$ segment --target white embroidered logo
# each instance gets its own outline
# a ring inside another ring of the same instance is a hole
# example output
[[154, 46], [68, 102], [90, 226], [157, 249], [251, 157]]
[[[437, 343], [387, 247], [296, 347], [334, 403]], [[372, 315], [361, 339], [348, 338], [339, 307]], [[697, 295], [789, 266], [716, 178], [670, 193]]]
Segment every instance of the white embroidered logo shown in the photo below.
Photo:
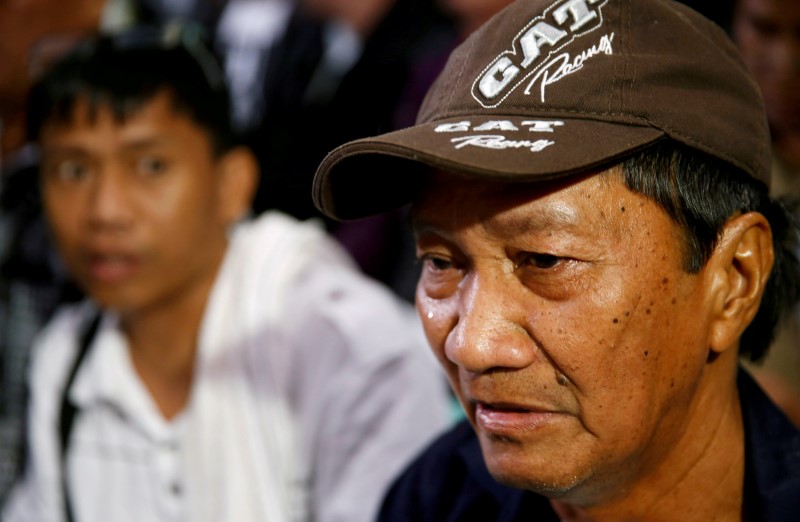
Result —
[[[473, 128], [471, 121], [465, 120], [460, 122], [454, 123], [439, 124], [433, 131], [437, 133], [454, 132], [466, 132], [471, 129], [475, 131], [500, 130], [509, 131], [516, 131], [521, 130], [509, 120], [489, 120]], [[559, 120], [525, 120], [519, 123], [524, 127], [528, 127], [530, 132], [554, 132], [554, 127], [564, 126], [564, 122]]]
[[528, 78], [544, 67], [548, 67], [550, 58], [576, 39], [593, 32], [603, 25], [602, 9], [609, 0], [558, 0], [549, 6], [542, 14], [529, 21], [514, 38], [510, 49], [497, 56], [482, 72], [475, 80], [472, 87], [472, 97], [485, 108], [497, 107], [514, 90]]
[[[503, 135], [495, 134], [471, 134], [471, 135], [455, 137], [450, 140], [454, 145], [455, 149], [459, 149], [470, 146], [498, 150], [526, 148], [533, 152], [539, 152], [556, 143], [554, 141], [545, 139], [531, 140], [512, 140]], [[520, 131], [519, 127], [509, 120], [489, 120], [473, 127], [471, 121], [466, 120], [454, 123], [440, 124], [433, 131], [437, 133], [465, 133], [473, 131], [481, 132], [486, 131]], [[556, 128], [566, 125], [562, 120], [524, 120], [518, 124], [526, 128], [529, 132], [540, 133], [554, 133]]]
[[[613, 54], [612, 42], [614, 37], [614, 33], [603, 35], [599, 42], [588, 49], [583, 51], [572, 59], [569, 53], [563, 53], [542, 66], [530, 82], [524, 92], [528, 95], [537, 81], [541, 80], [540, 87], [540, 99], [543, 104], [545, 100], [546, 87], [555, 83], [563, 78], [580, 70], [586, 61], [591, 58], [601, 54], [609, 55]], [[555, 69], [551, 75], [551, 70], [555, 65]]]
[[554, 141], [546, 140], [542, 139], [534, 141], [526, 140], [509, 140], [501, 135], [475, 135], [450, 139], [455, 145], [456, 150], [468, 146], [474, 146], [484, 148], [502, 150], [512, 148], [527, 148], [532, 152], [539, 152], [554, 144]]

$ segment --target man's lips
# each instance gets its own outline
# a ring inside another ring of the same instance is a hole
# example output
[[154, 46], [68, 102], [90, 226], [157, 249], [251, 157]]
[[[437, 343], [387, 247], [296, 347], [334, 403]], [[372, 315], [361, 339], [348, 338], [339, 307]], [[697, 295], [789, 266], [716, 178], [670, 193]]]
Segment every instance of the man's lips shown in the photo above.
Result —
[[132, 254], [117, 252], [111, 253], [92, 253], [87, 256], [88, 266], [88, 271], [91, 278], [97, 282], [108, 284], [119, 283], [131, 277], [139, 270], [140, 262], [138, 258]]
[[475, 407], [475, 420], [478, 426], [487, 433], [506, 436], [525, 433], [542, 428], [562, 416], [562, 412], [557, 411], [556, 409], [536, 406], [531, 406], [508, 403], [494, 403], [477, 401]]

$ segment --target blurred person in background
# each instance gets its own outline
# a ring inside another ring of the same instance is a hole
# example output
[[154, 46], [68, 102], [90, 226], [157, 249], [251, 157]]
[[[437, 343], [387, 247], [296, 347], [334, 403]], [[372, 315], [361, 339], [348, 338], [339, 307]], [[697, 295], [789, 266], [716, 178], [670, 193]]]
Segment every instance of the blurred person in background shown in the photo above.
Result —
[[[771, 194], [780, 199], [792, 210], [795, 218], [799, 220], [798, 205], [800, 198], [800, 3], [795, 0], [725, 0], [710, 2], [698, 0], [680, 0], [714, 21], [729, 34], [738, 48], [764, 99], [772, 143], [773, 156]], [[787, 413], [794, 423], [800, 426], [800, 310], [796, 304], [784, 317], [770, 351], [762, 361], [742, 361], [769, 394]]]
[[438, 46], [420, 56], [414, 65], [410, 80], [402, 97], [395, 110], [394, 127], [399, 129], [413, 125], [417, 114], [427, 91], [435, 79], [444, 67], [451, 52], [467, 37], [480, 26], [514, 0], [437, 0], [437, 4], [445, 15], [452, 19], [452, 27], [440, 37]]
[[[800, 197], [800, 3], [795, 0], [736, 0], [731, 23], [731, 33], [758, 85], [764, 98], [773, 146], [772, 194], [791, 201], [797, 210], [797, 201]], [[759, 365], [750, 365], [759, 381], [776, 401], [781, 404], [796, 424], [800, 427], [800, 309], [796, 306], [780, 330], [768, 357]], [[795, 210], [795, 217], [800, 220], [800, 214]]]
[[800, 196], [800, 3], [795, 0], [737, 0], [732, 20], [732, 35], [755, 78], [764, 97], [772, 138], [775, 164], [774, 173], [775, 185], [772, 189], [776, 195]]
[[513, 0], [437, 0], [444, 11], [454, 18], [456, 27], [462, 40], [477, 29], [506, 6], [510, 4]]
[[272, 48], [285, 32], [295, 0], [229, 0], [225, 4], [213, 29], [216, 51], [223, 57], [232, 99], [233, 123], [237, 132], [246, 133], [258, 126], [262, 122], [264, 107], [263, 93]]
[[450, 422], [444, 380], [424, 346], [419, 321], [405, 302], [359, 272], [343, 249], [318, 226], [272, 211], [248, 217], [259, 171], [254, 157], [232, 130], [224, 73], [194, 27], [170, 25], [161, 30], [137, 30], [87, 41], [52, 68], [33, 89], [28, 103], [30, 135], [42, 148], [40, 179], [44, 208], [62, 260], [88, 299], [60, 308], [33, 345], [26, 473], [7, 501], [4, 522], [185, 520], [192, 521], [371, 521], [390, 479], [435, 434]]
[[254, 211], [277, 209], [303, 220], [312, 218], [323, 222], [334, 237], [351, 253], [365, 273], [383, 282], [408, 301], [413, 300], [414, 274], [413, 249], [401, 216], [382, 216], [343, 225], [328, 219], [316, 210], [309, 197], [314, 169], [325, 154], [344, 141], [395, 128], [396, 109], [406, 89], [413, 67], [430, 52], [438, 52], [453, 24], [433, 0], [299, 0], [294, 3], [281, 36], [272, 47], [268, 60], [263, 96], [263, 114], [259, 124], [249, 134], [248, 142], [257, 154], [265, 176], [254, 200]]

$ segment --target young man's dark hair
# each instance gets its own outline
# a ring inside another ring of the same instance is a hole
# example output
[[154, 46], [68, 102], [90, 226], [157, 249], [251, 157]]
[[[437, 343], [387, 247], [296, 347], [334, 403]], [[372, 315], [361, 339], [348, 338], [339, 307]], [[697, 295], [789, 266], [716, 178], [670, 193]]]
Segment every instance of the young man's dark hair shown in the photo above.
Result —
[[101, 107], [109, 107], [119, 121], [123, 121], [163, 90], [168, 90], [175, 110], [184, 114], [206, 131], [212, 140], [215, 152], [220, 155], [239, 143], [231, 125], [229, 91], [219, 59], [212, 52], [203, 30], [198, 26], [174, 23], [165, 27], [145, 26], [119, 34], [99, 35], [80, 44], [50, 70], [43, 80], [35, 84], [28, 99], [28, 131], [31, 142], [38, 140], [44, 123], [50, 121], [68, 121], [79, 99], [84, 98], [89, 100], [91, 112], [95, 112]]

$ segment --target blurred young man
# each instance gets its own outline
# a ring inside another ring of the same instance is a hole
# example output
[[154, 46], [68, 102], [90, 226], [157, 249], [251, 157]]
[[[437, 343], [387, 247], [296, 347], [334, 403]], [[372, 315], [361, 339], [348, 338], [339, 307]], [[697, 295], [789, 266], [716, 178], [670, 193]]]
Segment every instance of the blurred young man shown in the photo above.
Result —
[[320, 228], [270, 211], [254, 220], [246, 219], [258, 169], [251, 153], [238, 145], [230, 126], [228, 95], [218, 66], [195, 30], [171, 26], [159, 31], [139, 30], [89, 41], [52, 69], [33, 90], [28, 107], [31, 131], [42, 147], [41, 187], [48, 220], [66, 267], [91, 300], [61, 311], [36, 341], [32, 371], [27, 474], [10, 499], [3, 521], [197, 521], [372, 520], [386, 484], [406, 461], [447, 422], [446, 397], [437, 368], [427, 357], [417, 320], [387, 290], [366, 279]]
[[517, 0], [459, 46], [427, 96], [414, 127], [345, 144], [327, 156], [315, 177], [315, 202], [329, 215], [346, 220], [411, 203], [418, 255], [424, 264], [415, 297], [428, 339], [469, 419], [435, 442], [398, 480], [383, 505], [380, 521], [621, 521], [796, 520], [800, 485], [800, 433], [738, 364], [740, 355], [758, 360], [769, 347], [776, 322], [800, 294], [797, 261], [791, 252], [798, 235], [784, 208], [769, 196], [770, 140], [763, 100], [733, 44], [721, 29], [681, 4], [667, 0]]
[[790, 191], [797, 195], [800, 190], [800, 182], [796, 178], [800, 168], [800, 3], [792, 0], [736, 0], [732, 21], [732, 35], [746, 63], [758, 84], [764, 98], [773, 139], [775, 159], [781, 167], [795, 174], [794, 179], [781, 179], [783, 192]]
[[[729, 8], [732, 13], [732, 36], [763, 95], [772, 138], [773, 160], [771, 194], [788, 199], [800, 200], [800, 3], [792, 0], [735, 0]], [[800, 426], [800, 309], [796, 308], [778, 333], [767, 357], [762, 364], [749, 366], [760, 383], [775, 401], [789, 412], [796, 425]]]

